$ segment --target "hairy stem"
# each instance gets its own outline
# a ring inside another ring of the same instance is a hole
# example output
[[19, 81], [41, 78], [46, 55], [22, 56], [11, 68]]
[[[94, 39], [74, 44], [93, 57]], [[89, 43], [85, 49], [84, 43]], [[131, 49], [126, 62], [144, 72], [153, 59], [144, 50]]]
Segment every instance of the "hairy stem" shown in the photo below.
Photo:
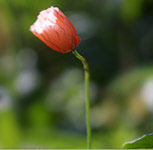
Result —
[[82, 62], [84, 70], [85, 80], [85, 93], [86, 109], [86, 120], [87, 136], [87, 148], [90, 149], [91, 149], [91, 128], [90, 113], [90, 95], [89, 82], [89, 78], [90, 74], [89, 73], [89, 69], [88, 64], [84, 57], [79, 54], [76, 50], [73, 50], [72, 53]]

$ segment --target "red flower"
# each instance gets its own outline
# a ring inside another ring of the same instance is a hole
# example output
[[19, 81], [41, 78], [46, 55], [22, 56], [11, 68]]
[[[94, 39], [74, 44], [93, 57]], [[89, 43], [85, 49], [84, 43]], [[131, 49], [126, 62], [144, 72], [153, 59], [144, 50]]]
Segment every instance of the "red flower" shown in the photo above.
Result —
[[56, 7], [51, 7], [47, 9], [40, 12], [39, 16], [37, 18], [36, 22], [30, 27], [30, 31], [37, 37], [53, 50], [63, 53], [67, 53], [71, 51], [80, 43], [80, 39], [77, 34], [77, 32], [75, 28], [68, 18]]

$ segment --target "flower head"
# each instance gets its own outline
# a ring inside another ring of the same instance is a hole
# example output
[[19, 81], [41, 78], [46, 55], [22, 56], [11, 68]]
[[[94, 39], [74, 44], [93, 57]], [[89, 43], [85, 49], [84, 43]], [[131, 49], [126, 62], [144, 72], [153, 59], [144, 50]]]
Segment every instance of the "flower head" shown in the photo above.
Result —
[[80, 38], [78, 37], [77, 32], [75, 28], [68, 18], [58, 9], [60, 8], [54, 7], [53, 6], [45, 10], [41, 11], [37, 18], [36, 22], [30, 27], [30, 31], [37, 37], [53, 50], [63, 53], [67, 53], [73, 50], [80, 42]]

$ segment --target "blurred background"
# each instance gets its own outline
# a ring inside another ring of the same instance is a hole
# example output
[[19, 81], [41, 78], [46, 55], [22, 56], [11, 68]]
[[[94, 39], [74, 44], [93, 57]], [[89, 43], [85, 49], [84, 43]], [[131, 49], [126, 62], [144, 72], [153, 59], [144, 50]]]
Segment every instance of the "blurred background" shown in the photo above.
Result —
[[76, 49], [86, 58], [90, 66], [91, 78], [91, 112], [93, 136], [93, 148], [121, 148], [122, 144], [127, 141], [132, 140], [146, 133], [153, 132], [153, 0], [79, 0], [75, 1], [69, 0], [47, 0], [43, 1], [35, 0], [0, 0], [0, 148], [86, 148], [86, 139], [84, 97], [84, 79], [82, 65], [71, 53], [65, 54], [61, 54], [51, 50], [33, 35], [29, 30], [30, 26], [34, 23], [39, 12], [51, 6], [57, 6], [65, 13], [75, 26], [82, 41]]

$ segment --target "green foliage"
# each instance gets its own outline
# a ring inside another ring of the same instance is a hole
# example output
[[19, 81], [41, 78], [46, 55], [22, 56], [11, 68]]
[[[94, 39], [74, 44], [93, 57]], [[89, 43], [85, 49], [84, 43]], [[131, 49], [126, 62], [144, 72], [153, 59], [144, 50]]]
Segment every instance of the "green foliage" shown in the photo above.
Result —
[[153, 147], [153, 134], [148, 134], [146, 135], [145, 135], [133, 141], [125, 143], [123, 146], [124, 149], [152, 149]]
[[0, 113], [0, 139], [1, 143], [0, 143], [3, 148], [15, 148], [19, 147], [21, 140], [20, 142], [21, 138], [21, 134], [19, 126], [14, 114], [15, 113], [8, 111], [10, 112], [6, 112]]
[[124, 21], [128, 22], [132, 22], [135, 21], [140, 18], [140, 17], [142, 13], [143, 1], [145, 0], [124, 0], [122, 6], [122, 16], [124, 20]]
[[0, 0], [0, 99], [0, 148], [13, 148], [24, 147], [29, 148], [33, 147], [56, 148], [86, 148], [84, 104], [84, 90], [82, 65], [70, 54], [60, 54], [52, 51], [35, 37], [29, 30], [30, 25], [36, 20], [36, 17], [40, 11], [51, 6], [58, 6], [70, 18], [77, 29], [81, 42], [77, 48], [80, 52], [88, 60], [91, 73], [92, 120], [93, 136], [93, 148], [120, 148], [122, 143], [129, 139], [135, 139], [137, 136], [150, 131], [152, 123], [152, 109], [148, 107], [147, 101], [141, 97], [141, 90], [148, 79], [151, 83], [153, 72], [153, 27], [152, 23], [153, 9], [153, 1], [149, 0], [76, 0], [78, 1], [67, 0]]
[[117, 98], [123, 97], [127, 97], [129, 96], [140, 88], [141, 88], [144, 83], [147, 79], [152, 77], [153, 71], [153, 66], [143, 66], [145, 67], [138, 68], [138, 67], [127, 72], [119, 76], [112, 82], [111, 83], [108, 88], [111, 92], [112, 93], [117, 96]]

